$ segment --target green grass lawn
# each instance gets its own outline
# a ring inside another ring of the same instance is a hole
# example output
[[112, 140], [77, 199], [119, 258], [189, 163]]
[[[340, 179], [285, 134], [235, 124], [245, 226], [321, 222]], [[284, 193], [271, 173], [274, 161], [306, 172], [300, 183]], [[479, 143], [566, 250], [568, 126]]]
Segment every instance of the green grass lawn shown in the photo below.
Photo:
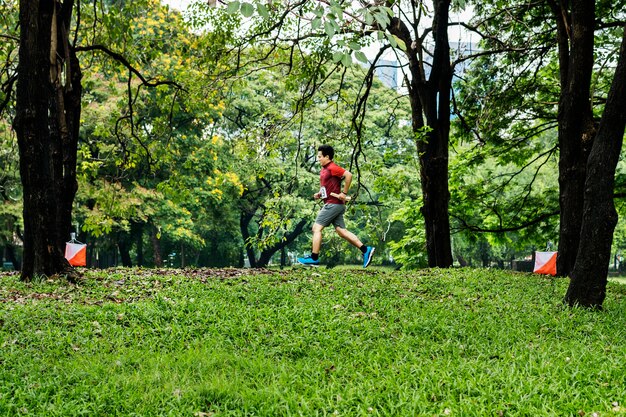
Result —
[[446, 416], [626, 416], [626, 286], [610, 282], [604, 312], [565, 308], [561, 303], [568, 281], [502, 271], [461, 269], [403, 272], [384, 270], [332, 269], [318, 268], [254, 274], [241, 270], [113, 270], [88, 272], [80, 286], [50, 282], [21, 284], [15, 275], [0, 275], [0, 416]]

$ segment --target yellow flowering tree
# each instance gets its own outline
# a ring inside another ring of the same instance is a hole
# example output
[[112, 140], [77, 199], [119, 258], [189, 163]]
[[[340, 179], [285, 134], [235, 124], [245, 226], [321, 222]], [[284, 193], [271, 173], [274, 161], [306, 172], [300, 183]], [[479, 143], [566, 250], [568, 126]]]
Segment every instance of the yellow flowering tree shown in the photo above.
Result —
[[[166, 255], [175, 251], [194, 258], [215, 240], [212, 234], [224, 221], [218, 207], [242, 194], [243, 186], [237, 175], [229, 167], [229, 156], [219, 135], [211, 131], [225, 109], [218, 82], [206, 69], [207, 63], [216, 61], [205, 47], [215, 36], [209, 35], [200, 37], [190, 32], [180, 13], [151, 0], [141, 4], [127, 3], [103, 18], [106, 29], [94, 35], [94, 46], [83, 49], [95, 51], [99, 59], [85, 69], [86, 102], [82, 126], [78, 168], [81, 184], [78, 197], [80, 206], [77, 221], [95, 246], [119, 249], [123, 263], [129, 265], [134, 263], [162, 265]], [[108, 187], [113, 187], [119, 198], [111, 199]], [[219, 71], [227, 66], [217, 63], [212, 70]], [[145, 259], [144, 252], [152, 254], [152, 260]], [[184, 265], [186, 259], [178, 258], [177, 263]], [[131, 258], [131, 250], [136, 256], [135, 263]], [[117, 54], [125, 58], [121, 63]]]

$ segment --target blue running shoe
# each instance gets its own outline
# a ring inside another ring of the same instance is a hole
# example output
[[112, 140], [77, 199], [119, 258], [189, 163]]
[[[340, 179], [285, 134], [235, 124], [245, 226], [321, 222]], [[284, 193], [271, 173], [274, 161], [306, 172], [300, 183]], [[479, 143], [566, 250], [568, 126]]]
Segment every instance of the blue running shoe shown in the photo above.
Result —
[[366, 268], [370, 263], [372, 259], [373, 255], [375, 251], [375, 247], [372, 247], [368, 246], [366, 251], [363, 255], [363, 267]]
[[310, 256], [304, 256], [306, 257], [298, 258], [297, 257], [297, 262], [304, 265], [311, 266], [319, 266], [319, 260], [312, 260], [314, 259]]

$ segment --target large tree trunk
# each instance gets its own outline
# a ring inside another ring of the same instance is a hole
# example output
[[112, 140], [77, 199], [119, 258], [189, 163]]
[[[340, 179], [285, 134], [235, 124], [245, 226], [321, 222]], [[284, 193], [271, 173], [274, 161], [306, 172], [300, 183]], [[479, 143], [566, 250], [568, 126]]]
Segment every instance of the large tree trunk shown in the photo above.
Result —
[[423, 202], [423, 212], [426, 225], [427, 250], [429, 266], [434, 267], [451, 267], [453, 262], [450, 239], [450, 228], [448, 207], [450, 197], [448, 185], [448, 167], [450, 116], [450, 102], [452, 71], [450, 63], [450, 55], [447, 24], [450, 4], [450, 0], [440, 0], [435, 2], [435, 14], [433, 24], [433, 29], [435, 36], [435, 46], [434, 55], [430, 77], [425, 87], [419, 90], [428, 126], [432, 129], [428, 134], [427, 141], [420, 141], [420, 159]]
[[[14, 125], [17, 135], [20, 154], [20, 173], [23, 187], [24, 247], [21, 278], [27, 281], [37, 275], [50, 276], [63, 273], [72, 279], [78, 277], [64, 257], [63, 248], [69, 234], [71, 222], [71, 205], [75, 191], [75, 148], [73, 162], [71, 157], [72, 151], [64, 147], [75, 145], [80, 111], [80, 73], [72, 73], [78, 63], [67, 58], [70, 54], [67, 36], [59, 35], [69, 26], [64, 23], [65, 18], [69, 22], [73, 2], [67, 0], [61, 8], [54, 1], [20, 0], [20, 39], [19, 64]], [[65, 103], [67, 93], [78, 102]]]
[[598, 132], [588, 160], [585, 187], [583, 218], [580, 243], [575, 265], [570, 275], [571, 279], [565, 299], [568, 304], [596, 308], [601, 308], [605, 298], [608, 270], [613, 234], [618, 218], [613, 201], [614, 183], [616, 166], [620, 155], [626, 124], [626, 27], [625, 25], [618, 64]]
[[450, 239], [448, 169], [448, 155], [450, 120], [450, 100], [452, 73], [450, 58], [447, 24], [450, 4], [449, 0], [434, 1], [435, 13], [432, 27], [435, 40], [434, 56], [429, 77], [426, 81], [423, 62], [421, 58], [421, 40], [414, 40], [408, 28], [400, 19], [393, 18], [389, 30], [405, 43], [411, 78], [409, 92], [412, 114], [412, 129], [417, 141], [417, 149], [419, 156], [423, 205], [421, 210], [425, 221], [426, 243], [429, 267], [451, 267], [453, 262]]
[[583, 211], [583, 199], [587, 161], [595, 133], [590, 98], [590, 87], [593, 64], [595, 11], [594, 1], [576, 0], [571, 3], [571, 14], [566, 3], [549, 2], [557, 23], [557, 34], [559, 54], [561, 90], [558, 115], [558, 133], [560, 154], [559, 165], [559, 189], [560, 217], [559, 244], [557, 259], [557, 273], [561, 276], [569, 275], [574, 266], [579, 245]]

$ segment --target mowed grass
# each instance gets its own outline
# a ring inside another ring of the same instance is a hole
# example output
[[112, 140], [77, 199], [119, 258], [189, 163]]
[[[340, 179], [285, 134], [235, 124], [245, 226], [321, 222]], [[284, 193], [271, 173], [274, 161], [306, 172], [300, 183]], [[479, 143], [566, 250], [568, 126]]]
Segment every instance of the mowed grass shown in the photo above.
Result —
[[568, 281], [494, 270], [451, 269], [408, 272], [321, 268], [263, 273], [241, 270], [210, 270], [178, 271], [126, 269], [87, 272], [83, 283], [75, 286], [61, 282], [20, 283], [15, 275], [0, 275], [0, 416], [446, 416], [626, 416], [626, 286], [610, 282], [604, 312], [565, 308], [561, 303]]

